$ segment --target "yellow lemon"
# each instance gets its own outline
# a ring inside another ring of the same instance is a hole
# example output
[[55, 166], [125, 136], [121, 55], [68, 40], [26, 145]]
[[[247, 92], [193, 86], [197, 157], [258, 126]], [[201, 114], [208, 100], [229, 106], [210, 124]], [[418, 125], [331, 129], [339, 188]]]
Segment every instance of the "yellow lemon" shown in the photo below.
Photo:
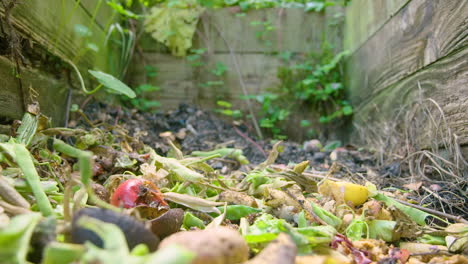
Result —
[[345, 203], [351, 206], [355, 206], [360, 205], [367, 201], [368, 197], [368, 192], [367, 188], [361, 185], [351, 183], [347, 182], [337, 182], [326, 180], [319, 186], [319, 192], [324, 195], [328, 196], [332, 196], [338, 204]]

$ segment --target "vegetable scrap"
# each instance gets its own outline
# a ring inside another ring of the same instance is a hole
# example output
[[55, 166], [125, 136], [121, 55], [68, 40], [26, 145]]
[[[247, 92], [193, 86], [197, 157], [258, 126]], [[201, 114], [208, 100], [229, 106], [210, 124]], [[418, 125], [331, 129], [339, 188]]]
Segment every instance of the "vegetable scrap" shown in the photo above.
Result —
[[268, 264], [279, 263], [468, 263], [468, 223], [461, 217], [433, 212], [415, 204], [408, 195], [398, 189], [379, 190], [376, 185], [364, 178], [356, 178], [352, 172], [344, 178], [336, 160], [322, 172], [315, 170], [309, 160], [289, 164], [277, 163], [283, 143], [276, 142], [263, 162], [251, 161], [240, 148], [222, 144], [217, 148], [186, 152], [181, 150], [178, 140], [158, 142], [159, 146], [165, 146], [167, 151], [146, 144], [119, 125], [101, 125], [93, 127], [51, 128], [37, 125], [39, 116], [27, 113], [14, 136], [8, 135], [0, 137], [0, 263], [52, 263], [56, 264], [77, 263], [224, 263]]

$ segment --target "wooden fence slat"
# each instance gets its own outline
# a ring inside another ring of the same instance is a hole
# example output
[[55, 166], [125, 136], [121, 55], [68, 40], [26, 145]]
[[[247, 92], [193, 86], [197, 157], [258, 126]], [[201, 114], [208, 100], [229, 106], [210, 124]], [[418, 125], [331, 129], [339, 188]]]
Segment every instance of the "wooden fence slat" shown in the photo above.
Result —
[[[290, 51], [306, 53], [312, 51], [319, 51], [325, 25], [325, 13], [307, 13], [300, 9], [265, 9], [249, 11], [245, 16], [239, 17], [232, 13], [227, 9], [216, 10], [212, 12], [207, 13], [208, 17], [199, 23], [208, 23], [210, 37], [207, 43], [198, 38], [197, 47], [212, 47], [216, 53], [229, 53], [229, 49], [226, 44], [226, 41], [236, 53], [256, 53]], [[261, 36], [261, 32], [265, 31], [265, 26], [261, 25], [251, 25], [256, 22], [266, 22], [275, 29], [268, 32]], [[219, 31], [222, 32], [224, 39], [220, 36]], [[203, 33], [203, 26], [199, 29]]]
[[[107, 70], [107, 49], [105, 45], [105, 34], [102, 29], [93, 22], [87, 12], [76, 1], [49, 0], [45, 4], [43, 0], [29, 0], [19, 2], [12, 11], [12, 23], [28, 37], [46, 48], [54, 54], [64, 59], [78, 61], [78, 65], [85, 69], [95, 67], [105, 71]], [[93, 35], [86, 41], [77, 34], [75, 27], [78, 23], [89, 28]], [[96, 44], [100, 51], [96, 52], [90, 50], [86, 51], [86, 45], [90, 42]], [[3, 7], [0, 7], [0, 13], [4, 13]]]
[[[131, 78], [130, 83], [133, 87], [147, 82], [160, 86], [162, 90], [157, 93], [148, 96], [164, 103], [162, 109], [172, 109], [180, 103], [184, 102], [189, 103], [193, 103], [206, 109], [216, 107], [216, 100], [225, 100], [229, 101], [240, 108], [244, 108], [245, 101], [239, 98], [243, 94], [239, 83], [239, 79], [232, 58], [230, 54], [211, 54], [205, 62], [210, 64], [221, 63], [227, 66], [228, 69], [222, 77], [218, 77], [211, 73], [209, 69], [205, 69], [201, 70], [193, 66], [185, 59], [166, 54], [150, 53], [144, 53], [145, 62], [141, 61], [140, 57], [136, 58], [133, 64], [135, 66], [130, 73]], [[276, 76], [277, 68], [282, 65], [281, 60], [277, 57], [264, 54], [237, 54], [237, 59], [240, 66], [244, 81], [249, 94], [256, 94], [265, 92], [267, 88], [274, 88], [278, 86], [278, 80]], [[144, 64], [152, 65], [158, 67], [158, 76], [153, 80], [148, 80], [145, 76]], [[216, 85], [212, 86], [202, 85], [204, 82], [221, 80], [225, 84], [218, 86]]]
[[346, 10], [346, 21], [344, 39], [344, 48], [353, 53], [375, 33], [407, 3], [412, 0], [352, 0]]
[[[325, 28], [325, 13], [317, 13], [311, 12], [307, 13], [302, 9], [264, 9], [248, 11], [243, 17], [235, 14], [228, 8], [223, 9], [208, 10], [202, 15], [202, 19], [199, 22], [193, 42], [193, 48], [207, 48], [216, 53], [230, 53], [230, 48], [236, 53], [266, 53], [286, 51], [305, 53], [312, 52], [319, 52]], [[150, 36], [146, 35], [140, 43], [145, 51], [153, 51], [158, 52], [167, 51], [162, 45], [158, 44], [153, 40], [149, 40]], [[265, 26], [261, 25], [252, 25], [251, 22], [268, 22], [275, 28], [261, 36], [259, 33], [265, 30]], [[265, 44], [270, 42], [271, 46]], [[230, 47], [225, 44], [228, 43]]]
[[354, 105], [358, 106], [369, 100], [391, 85], [455, 51], [468, 45], [468, 26], [466, 18], [468, 11], [468, 2], [456, 0], [413, 0], [405, 7], [380, 30], [363, 45], [347, 62], [347, 75], [349, 80], [348, 84], [351, 100]]
[[[445, 57], [425, 68], [393, 85], [382, 90], [369, 101], [364, 103], [356, 110], [355, 123], [363, 127], [375, 125], [379, 121], [387, 120], [390, 121], [395, 117], [399, 108], [406, 106], [419, 100], [421, 92], [423, 98], [430, 98], [435, 100], [439, 104], [443, 111], [451, 132], [459, 136], [459, 142], [462, 146], [468, 144], [468, 46], [464, 49], [452, 55]], [[426, 131], [420, 131], [420, 139], [424, 140]], [[428, 147], [432, 142], [425, 142]], [[428, 136], [425, 140], [431, 140]]]
[[[47, 116], [52, 118], [53, 125], [58, 126], [63, 126], [64, 121], [68, 90], [69, 87], [64, 80], [58, 80], [51, 76], [37, 71], [26, 68], [22, 68], [21, 76], [21, 81], [24, 89], [32, 92], [27, 93], [40, 95], [37, 98], [41, 108], [41, 112]], [[14, 65], [11, 61], [4, 57], [0, 56], [0, 78], [1, 82], [0, 87], [0, 117], [10, 119], [21, 119], [23, 112], [23, 103], [21, 99], [21, 92], [19, 86], [18, 80], [15, 76]]]

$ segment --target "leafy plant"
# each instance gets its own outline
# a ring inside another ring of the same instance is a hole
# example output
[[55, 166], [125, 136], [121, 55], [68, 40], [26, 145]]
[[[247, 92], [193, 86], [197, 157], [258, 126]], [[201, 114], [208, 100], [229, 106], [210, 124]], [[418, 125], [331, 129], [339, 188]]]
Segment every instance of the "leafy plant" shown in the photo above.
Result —
[[261, 27], [255, 32], [257, 39], [258, 39], [263, 42], [264, 45], [268, 47], [272, 46], [272, 42], [266, 39], [269, 33], [275, 30], [275, 28], [272, 24], [271, 21], [252, 21], [250, 24], [255, 27]]
[[186, 57], [189, 62], [191, 62], [191, 66], [194, 67], [200, 67], [204, 65], [204, 63], [202, 60], [202, 56], [206, 51], [206, 49], [192, 49], [190, 50], [191, 54]]
[[214, 69], [211, 70], [211, 74], [212, 73], [215, 75], [219, 77], [223, 75], [224, 75], [224, 74], [228, 69], [226, 65], [220, 62], [217, 62]]
[[99, 71], [97, 71], [89, 70], [89, 73], [95, 77], [97, 79], [101, 86], [103, 86], [112, 91], [116, 93], [125, 95], [130, 98], [132, 98], [136, 97], [136, 95], [134, 91], [125, 84], [113, 76], [109, 74]]
[[200, 16], [203, 12], [204, 8], [198, 4], [197, 0], [189, 0], [187, 1], [170, 1], [154, 7], [150, 11], [144, 22], [145, 31], [149, 32], [153, 38], [165, 44], [171, 50], [173, 55], [178, 56], [185, 56], [187, 51], [192, 45], [192, 40]]
[[[161, 105], [159, 101], [155, 100], [147, 99], [148, 95], [155, 92], [160, 91], [160, 87], [147, 83], [138, 86], [135, 90], [137, 97], [129, 99], [123, 98], [123, 101], [128, 101], [133, 107], [142, 111], [153, 111]], [[157, 70], [155, 67], [147, 65], [145, 68], [146, 74], [145, 72], [147, 78], [153, 78], [157, 77]]]
[[280, 95], [275, 93], [264, 93], [256, 95], [252, 95], [241, 97], [244, 99], [254, 99], [261, 105], [260, 112], [261, 119], [260, 117], [259, 126], [270, 131], [275, 139], [284, 139], [287, 137], [281, 134], [282, 130], [280, 124], [290, 115], [290, 111], [284, 107], [280, 100]]
[[120, 51], [119, 55], [116, 59], [113, 53], [109, 54], [109, 64], [113, 71], [117, 74], [120, 79], [124, 77], [131, 59], [135, 45], [135, 33], [128, 29], [124, 28], [118, 23], [113, 23], [109, 28], [106, 37], [106, 44], [112, 48], [114, 45]]
[[222, 108], [215, 109], [215, 111], [223, 115], [231, 117], [235, 119], [240, 119], [243, 115], [241, 110], [232, 109], [232, 104], [226, 101], [219, 100], [215, 103]]
[[339, 69], [339, 63], [348, 53], [346, 50], [334, 56], [326, 47], [322, 57], [318, 59], [319, 64], [313, 64], [317, 59], [311, 58], [301, 64], [294, 65], [290, 67], [283, 67], [279, 69], [279, 77], [283, 83], [283, 89], [294, 96], [294, 99], [299, 100], [305, 104], [309, 105], [313, 109], [321, 113], [320, 123], [328, 123], [338, 118], [351, 115], [353, 112], [351, 105], [344, 98], [344, 87], [342, 83], [342, 75]]

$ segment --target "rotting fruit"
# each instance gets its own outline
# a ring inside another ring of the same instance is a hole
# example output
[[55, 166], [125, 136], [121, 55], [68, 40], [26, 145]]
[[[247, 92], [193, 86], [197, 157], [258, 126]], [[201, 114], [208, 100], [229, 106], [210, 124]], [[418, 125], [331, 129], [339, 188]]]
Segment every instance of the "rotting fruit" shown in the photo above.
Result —
[[168, 205], [166, 201], [164, 201], [163, 195], [159, 189], [150, 181], [139, 178], [133, 178], [125, 181], [118, 186], [115, 190], [111, 198], [111, 204], [115, 206], [127, 208], [131, 208], [142, 205], [147, 206], [154, 208], [167, 207]]

